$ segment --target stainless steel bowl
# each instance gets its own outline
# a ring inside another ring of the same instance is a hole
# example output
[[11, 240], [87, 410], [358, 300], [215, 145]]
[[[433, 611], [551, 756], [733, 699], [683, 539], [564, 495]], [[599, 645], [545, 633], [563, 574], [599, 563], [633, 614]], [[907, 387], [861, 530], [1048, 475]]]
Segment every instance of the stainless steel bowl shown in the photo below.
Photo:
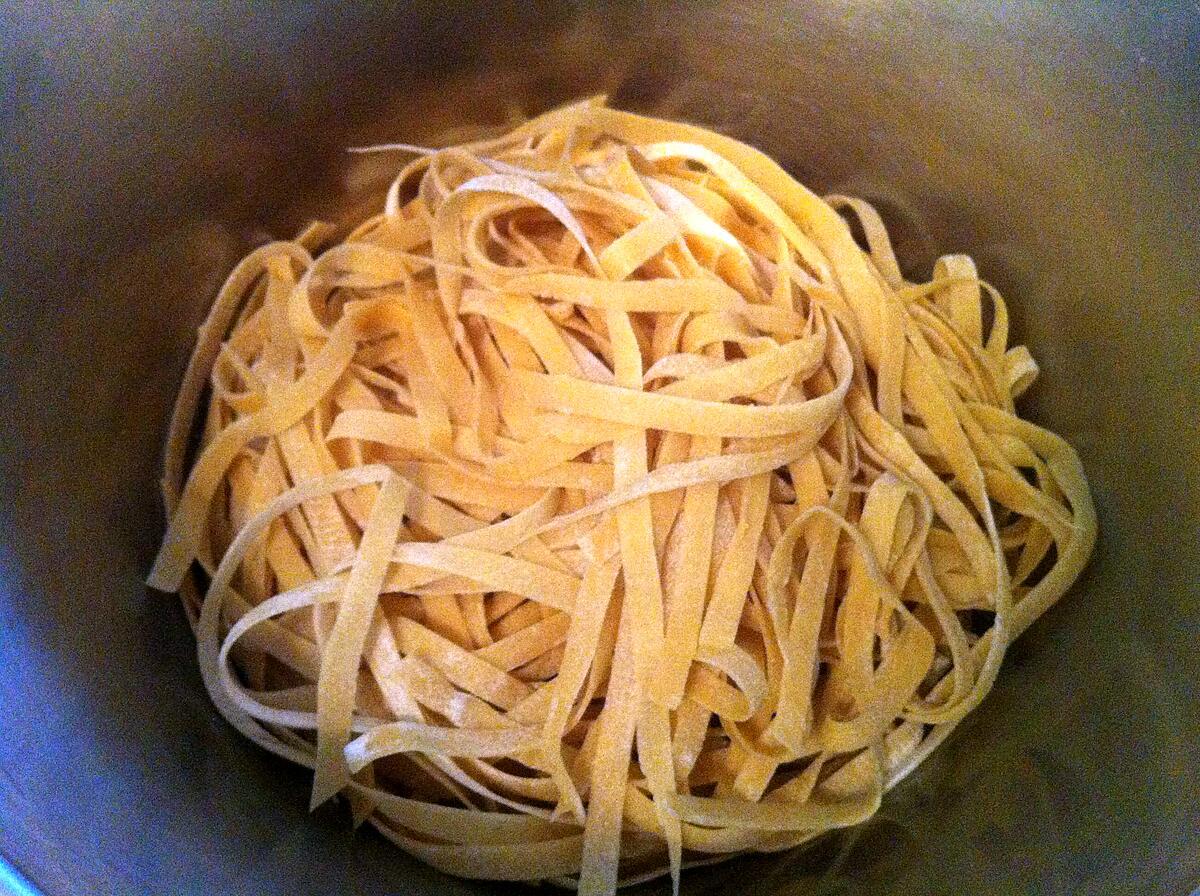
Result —
[[346, 145], [380, 138], [423, 140], [457, 124], [501, 121], [510, 109], [533, 111], [604, 89], [622, 106], [696, 120], [758, 144], [818, 189], [858, 193], [880, 204], [912, 272], [925, 274], [938, 251], [968, 251], [1011, 301], [1017, 334], [1033, 348], [1044, 373], [1024, 409], [1080, 448], [1101, 511], [1101, 546], [1082, 582], [1016, 645], [992, 696], [867, 825], [787, 856], [748, 858], [684, 877], [687, 893], [1183, 893], [1200, 882], [1200, 537], [1200, 385], [1200, 13], [1194, 4], [844, 3], [702, 3], [411, 3], [369, 10], [356, 5], [6, 4], [0, 7], [3, 322], [0, 340], [0, 851], [48, 894], [495, 892], [428, 871], [330, 808], [307, 816], [304, 774], [247, 745], [211, 710], [197, 675], [189, 632], [179, 605], [141, 585], [162, 526], [156, 487], [160, 436], [195, 328], [220, 279], [241, 251], [266, 233], [287, 234], [306, 214], [339, 204]]

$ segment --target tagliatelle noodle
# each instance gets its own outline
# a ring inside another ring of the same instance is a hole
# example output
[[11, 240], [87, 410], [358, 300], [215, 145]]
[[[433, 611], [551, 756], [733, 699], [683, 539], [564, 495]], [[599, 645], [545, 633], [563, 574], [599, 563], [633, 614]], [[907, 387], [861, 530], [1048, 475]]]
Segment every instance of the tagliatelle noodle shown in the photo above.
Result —
[[[592, 895], [731, 854], [784, 849], [871, 816], [881, 800], [989, 691], [1008, 645], [1076, 580], [1096, 540], [1096, 518], [1078, 457], [1062, 439], [1016, 416], [1013, 402], [1038, 373], [1028, 349], [1008, 346], [1007, 310], [965, 255], [941, 258], [927, 284], [905, 279], [877, 212], [858, 198], [814, 196], [759, 151], [701, 128], [632, 115], [591, 100], [542, 115], [497, 138], [445, 149], [378, 147], [417, 154], [389, 189], [380, 214], [340, 231], [323, 224], [254, 251], [231, 273], [200, 333], [171, 421], [163, 489], [171, 520], [149, 584], [182, 592], [196, 631], [202, 678], [218, 710], [254, 743], [314, 770], [313, 805], [338, 793], [400, 847], [453, 875], [504, 880], [548, 880]], [[202, 440], [186, 477], [187, 439], [197, 422]]]

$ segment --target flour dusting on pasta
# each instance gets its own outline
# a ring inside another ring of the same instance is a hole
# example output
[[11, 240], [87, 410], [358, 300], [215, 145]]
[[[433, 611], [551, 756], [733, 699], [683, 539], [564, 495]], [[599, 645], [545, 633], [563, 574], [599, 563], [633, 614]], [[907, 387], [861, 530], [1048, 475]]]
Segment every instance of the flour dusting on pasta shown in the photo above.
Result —
[[[193, 616], [204, 683], [219, 711], [255, 744], [314, 770], [313, 805], [344, 793], [356, 816], [431, 865], [463, 877], [556, 882], [591, 894], [741, 852], [781, 850], [872, 816], [885, 790], [914, 768], [991, 689], [1007, 646], [1075, 580], [1095, 543], [1096, 519], [1078, 456], [1061, 438], [1016, 416], [1013, 403], [1038, 372], [1025, 347], [1010, 347], [1005, 304], [964, 255], [942, 257], [926, 284], [905, 280], [875, 209], [853, 197], [816, 197], [760, 152], [705, 129], [622, 113], [594, 99], [542, 115], [500, 137], [434, 151], [401, 145], [378, 149], [416, 157], [399, 171], [380, 213], [337, 235], [326, 225], [254, 250], [231, 274], [201, 332], [172, 420], [163, 488], [171, 521], [149, 583], [182, 592]], [[201, 443], [188, 471], [185, 446], [195, 426]]]

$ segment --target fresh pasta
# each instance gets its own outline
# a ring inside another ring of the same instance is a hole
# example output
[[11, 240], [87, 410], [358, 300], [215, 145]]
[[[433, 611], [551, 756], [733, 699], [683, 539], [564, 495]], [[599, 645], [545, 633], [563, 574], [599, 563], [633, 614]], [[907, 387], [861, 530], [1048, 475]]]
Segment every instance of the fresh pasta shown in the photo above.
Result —
[[[314, 770], [312, 805], [343, 793], [355, 814], [412, 854], [453, 875], [559, 883], [592, 895], [741, 852], [781, 850], [872, 816], [884, 792], [917, 765], [990, 690], [1008, 645], [1074, 582], [1095, 543], [1096, 518], [1078, 456], [1061, 438], [1016, 416], [1014, 401], [1038, 373], [1028, 350], [1010, 346], [1006, 305], [963, 254], [940, 258], [928, 283], [905, 279], [876, 210], [860, 199], [815, 196], [757, 150], [701, 128], [627, 114], [593, 99], [537, 117], [498, 137], [446, 148], [376, 147], [409, 155], [377, 214], [340, 231], [326, 224], [252, 251], [229, 276], [201, 330], [171, 421], [163, 487], [170, 522], [149, 584], [183, 594], [196, 632], [201, 673], [217, 710], [255, 744]], [[199, 445], [189, 469], [188, 435], [199, 429]]]

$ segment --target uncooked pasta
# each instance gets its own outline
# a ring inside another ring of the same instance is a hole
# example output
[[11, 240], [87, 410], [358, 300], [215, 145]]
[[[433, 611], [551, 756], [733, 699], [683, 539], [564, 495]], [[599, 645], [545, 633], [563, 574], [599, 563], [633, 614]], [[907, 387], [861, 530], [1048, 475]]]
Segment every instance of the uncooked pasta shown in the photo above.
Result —
[[343, 794], [353, 812], [410, 853], [453, 875], [557, 883], [591, 894], [742, 852], [781, 850], [871, 817], [886, 790], [916, 766], [990, 690], [1009, 644], [1074, 582], [1095, 543], [1096, 520], [1078, 456], [1061, 438], [1017, 416], [1013, 402], [1038, 373], [1027, 349], [1010, 345], [1006, 305], [965, 255], [941, 257], [927, 283], [904, 277], [877, 211], [857, 198], [814, 195], [758, 150], [702, 128], [627, 114], [594, 99], [539, 116], [498, 137], [435, 150], [399, 145], [374, 148], [401, 166], [378, 214], [341, 229], [323, 225], [253, 250], [230, 275], [200, 333], [172, 420], [163, 485], [170, 523], [149, 583], [183, 593], [195, 627], [202, 678], [219, 712], [252, 742], [313, 770], [312, 805]]

